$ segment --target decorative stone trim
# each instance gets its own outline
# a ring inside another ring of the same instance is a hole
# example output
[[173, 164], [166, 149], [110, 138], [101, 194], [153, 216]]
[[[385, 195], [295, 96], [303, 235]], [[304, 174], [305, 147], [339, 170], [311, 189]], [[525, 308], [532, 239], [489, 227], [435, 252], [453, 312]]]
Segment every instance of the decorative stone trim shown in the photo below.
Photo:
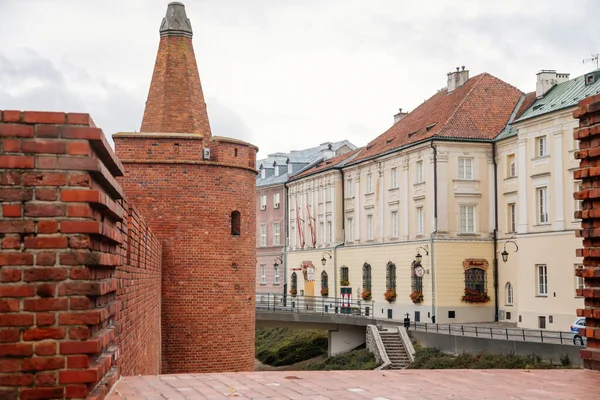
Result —
[[405, 348], [409, 358], [410, 362], [410, 363], [414, 362], [415, 356], [415, 350], [406, 328], [398, 325], [397, 329]]

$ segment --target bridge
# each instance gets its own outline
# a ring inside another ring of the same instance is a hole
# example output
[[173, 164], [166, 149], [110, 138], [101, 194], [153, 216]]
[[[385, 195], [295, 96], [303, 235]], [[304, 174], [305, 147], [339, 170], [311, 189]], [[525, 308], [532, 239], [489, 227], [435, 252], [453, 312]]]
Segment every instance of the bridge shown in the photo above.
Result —
[[367, 325], [376, 323], [373, 312], [373, 302], [369, 301], [341, 298], [309, 296], [284, 296], [280, 293], [256, 293], [256, 327], [285, 327], [305, 329], [317, 329], [329, 331], [328, 344], [328, 355], [330, 356], [349, 351], [365, 343]]

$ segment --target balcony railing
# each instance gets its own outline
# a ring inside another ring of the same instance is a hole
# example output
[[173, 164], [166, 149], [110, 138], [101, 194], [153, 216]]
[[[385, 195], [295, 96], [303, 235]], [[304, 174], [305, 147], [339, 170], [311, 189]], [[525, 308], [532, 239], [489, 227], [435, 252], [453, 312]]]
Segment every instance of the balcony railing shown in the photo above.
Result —
[[322, 296], [300, 296], [284, 295], [280, 293], [256, 293], [256, 311], [263, 311], [297, 313], [302, 313], [356, 316], [370, 318], [374, 318], [373, 312], [374, 302], [360, 299], [351, 299], [338, 297]]

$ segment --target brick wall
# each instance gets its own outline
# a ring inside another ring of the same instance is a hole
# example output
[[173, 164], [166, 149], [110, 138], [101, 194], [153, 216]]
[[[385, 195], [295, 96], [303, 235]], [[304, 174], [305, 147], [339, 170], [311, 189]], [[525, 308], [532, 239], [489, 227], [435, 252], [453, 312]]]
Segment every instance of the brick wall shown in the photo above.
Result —
[[122, 174], [123, 168], [108, 145], [101, 130], [97, 129], [87, 114], [0, 111], [0, 196], [1, 208], [0, 231], [0, 393], [1, 399], [101, 398], [119, 375], [119, 371], [125, 374], [159, 373], [160, 356], [160, 301], [161, 247], [136, 210], [129, 206], [115, 177]]
[[583, 248], [577, 250], [577, 256], [583, 257], [584, 269], [576, 271], [578, 275], [584, 277], [585, 283], [584, 289], [578, 289], [576, 294], [585, 298], [585, 308], [577, 310], [577, 315], [586, 317], [586, 328], [581, 330], [580, 334], [587, 337], [587, 348], [579, 351], [586, 369], [600, 370], [600, 94], [580, 101], [578, 107], [574, 113], [574, 117], [579, 119], [579, 128], [574, 129], [574, 138], [579, 141], [580, 150], [576, 153], [575, 157], [580, 160], [580, 168], [574, 172], [575, 179], [582, 179], [582, 190], [574, 195], [576, 199], [583, 200], [582, 210], [575, 213], [575, 218], [582, 219], [582, 229], [575, 234], [583, 239]]
[[[115, 149], [125, 167], [125, 176], [119, 179], [129, 198], [136, 204], [163, 245], [162, 328], [162, 373], [241, 371], [253, 370], [254, 360], [256, 229], [255, 194], [256, 190], [255, 147], [244, 142], [219, 137], [205, 138], [199, 135], [130, 133], [114, 134]], [[238, 211], [241, 216], [241, 235], [232, 235], [231, 222], [231, 211]], [[210, 159], [205, 161], [202, 157], [204, 147], [210, 148]]]

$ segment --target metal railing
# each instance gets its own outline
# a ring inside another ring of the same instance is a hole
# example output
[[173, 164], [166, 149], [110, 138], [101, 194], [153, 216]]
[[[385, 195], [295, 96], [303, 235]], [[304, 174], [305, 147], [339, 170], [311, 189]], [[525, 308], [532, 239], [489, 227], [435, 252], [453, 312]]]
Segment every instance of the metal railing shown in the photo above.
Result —
[[256, 311], [263, 311], [301, 313], [356, 316], [374, 319], [374, 315], [373, 310], [374, 302], [360, 299], [351, 299], [326, 296], [300, 296], [284, 295], [280, 293], [256, 293]]
[[467, 325], [445, 324], [435, 324], [416, 322], [411, 321], [410, 325], [410, 329], [418, 331], [463, 336], [519, 341], [545, 343], [564, 344], [574, 344], [573, 340], [574, 334], [570, 332], [527, 329], [515, 328], [503, 328], [488, 326]]

